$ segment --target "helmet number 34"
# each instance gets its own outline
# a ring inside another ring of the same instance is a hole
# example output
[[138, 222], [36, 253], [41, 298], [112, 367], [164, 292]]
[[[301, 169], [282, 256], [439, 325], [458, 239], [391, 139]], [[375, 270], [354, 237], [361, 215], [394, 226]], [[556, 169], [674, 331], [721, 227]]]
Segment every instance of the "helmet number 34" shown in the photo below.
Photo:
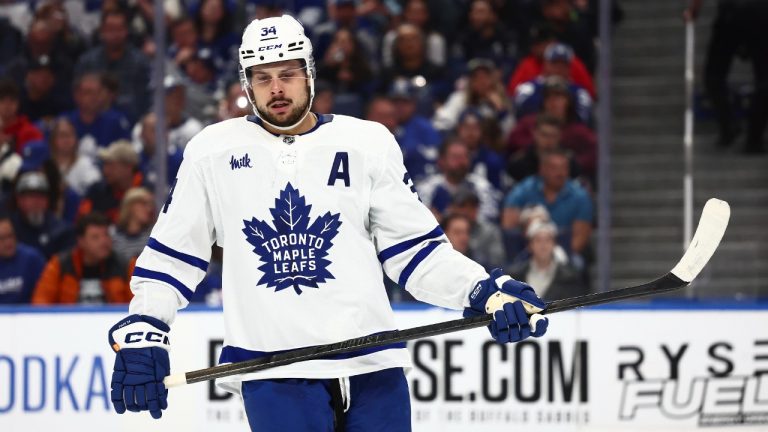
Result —
[[276, 30], [275, 26], [270, 26], [272, 27], [267, 27], [261, 28], [261, 34], [260, 34], [262, 37], [267, 36], [271, 34], [275, 36], [276, 36]]

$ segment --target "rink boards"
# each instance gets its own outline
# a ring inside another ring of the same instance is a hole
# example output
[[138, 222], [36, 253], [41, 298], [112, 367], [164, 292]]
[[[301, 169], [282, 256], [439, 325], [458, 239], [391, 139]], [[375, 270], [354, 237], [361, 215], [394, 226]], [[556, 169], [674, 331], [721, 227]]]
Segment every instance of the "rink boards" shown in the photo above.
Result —
[[[594, 431], [768, 430], [768, 305], [656, 303], [642, 306], [601, 308], [553, 315], [549, 332], [544, 339], [503, 346], [491, 342], [484, 328], [409, 343], [415, 367], [409, 372], [414, 430], [427, 432], [536, 430], [541, 431]], [[124, 308], [66, 309], [0, 308], [0, 431], [41, 430], [55, 424], [58, 430], [97, 431], [173, 430], [198, 431], [248, 431], [238, 400], [203, 382], [170, 391], [169, 408], [158, 422], [144, 414], [114, 415], [109, 400], [109, 380], [114, 356], [106, 343], [106, 330], [125, 314]], [[213, 364], [222, 342], [223, 326], [220, 310], [203, 308], [182, 312], [172, 330], [172, 371], [199, 369]], [[395, 310], [401, 329], [459, 317], [458, 312], [432, 308], [412, 307]]]

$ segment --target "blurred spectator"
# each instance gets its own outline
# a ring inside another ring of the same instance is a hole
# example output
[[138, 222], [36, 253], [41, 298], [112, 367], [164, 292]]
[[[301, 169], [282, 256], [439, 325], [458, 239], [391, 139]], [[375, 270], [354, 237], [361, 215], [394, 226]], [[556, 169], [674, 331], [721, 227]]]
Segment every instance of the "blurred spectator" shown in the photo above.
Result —
[[7, 74], [13, 78], [17, 83], [22, 83], [29, 67], [34, 61], [45, 58], [56, 73], [59, 85], [56, 90], [63, 91], [68, 90], [72, 81], [74, 64], [77, 57], [60, 48], [56, 33], [49, 20], [35, 17], [30, 23], [24, 47], [7, 65]]
[[[558, 103], [569, 110], [566, 114], [570, 117], [588, 125], [592, 123], [592, 99], [584, 89], [574, 84], [570, 84], [559, 76], [540, 77], [534, 80], [523, 83], [518, 86], [513, 99], [515, 108], [515, 117], [519, 119], [542, 110], [549, 110], [543, 103]], [[562, 97], [558, 100], [545, 101], [547, 97], [554, 93]]]
[[217, 102], [215, 95], [224, 90], [219, 88], [222, 83], [217, 79], [216, 70], [213, 60], [213, 54], [209, 48], [201, 48], [192, 55], [183, 65], [183, 78], [172, 75], [167, 75], [164, 81], [166, 89], [176, 86], [184, 86], [187, 101], [185, 109], [188, 114], [206, 123], [210, 123], [215, 119]]
[[[316, 80], [314, 85], [315, 95], [313, 99], [311, 111], [317, 114], [330, 114], [334, 112], [334, 91], [330, 84], [322, 80]], [[251, 113], [247, 110], [248, 102], [238, 83], [238, 89], [236, 94], [232, 83], [226, 102], [230, 106], [234, 103], [235, 107], [239, 107], [241, 103], [243, 108], [239, 108], [244, 116]]]
[[67, 185], [55, 162], [51, 158], [51, 154], [49, 146], [45, 141], [34, 141], [29, 143], [22, 151], [23, 162], [20, 171], [25, 173], [35, 171], [43, 173], [48, 183], [49, 189], [48, 188], [49, 207], [55, 216], [61, 219], [68, 224], [73, 223], [76, 216], [78, 207], [81, 199], [80, 195]]
[[327, 3], [327, 12], [329, 20], [318, 25], [314, 29], [313, 44], [314, 58], [319, 59], [324, 58], [327, 50], [331, 44], [334, 36], [339, 28], [344, 28], [348, 29], [354, 33], [357, 39], [362, 45], [366, 54], [371, 58], [378, 58], [378, 48], [379, 42], [375, 30], [362, 26], [364, 19], [358, 18], [357, 9], [358, 0], [329, 0]]
[[589, 21], [582, 15], [581, 11], [573, 6], [571, 0], [541, 0], [541, 14], [551, 27], [557, 40], [572, 47], [576, 54], [584, 63], [590, 73], [594, 73], [596, 64], [596, 50]]
[[78, 138], [74, 127], [70, 121], [63, 117], [56, 120], [52, 127], [49, 138], [50, 156], [63, 177], [66, 184], [82, 197], [90, 186], [101, 179], [101, 174], [99, 169], [90, 157], [81, 155], [78, 151]]
[[0, 304], [24, 304], [30, 302], [35, 285], [45, 265], [45, 258], [38, 251], [31, 247], [17, 242], [12, 222], [7, 214], [0, 213]]
[[473, 258], [470, 251], [471, 223], [469, 219], [464, 215], [451, 213], [444, 217], [440, 224], [441, 228], [452, 245], [453, 249], [466, 256]]
[[443, 100], [450, 90], [449, 84], [444, 69], [431, 62], [428, 56], [425, 36], [421, 29], [413, 24], [406, 23], [398, 26], [395, 31], [395, 38], [393, 42], [393, 62], [391, 66], [383, 70], [380, 87], [385, 91], [399, 78], [411, 79], [418, 87], [427, 87], [433, 100]]
[[520, 230], [520, 211], [526, 207], [540, 204], [546, 207], [559, 231], [571, 240], [561, 245], [570, 253], [575, 265], [582, 264], [581, 257], [589, 243], [592, 230], [593, 214], [593, 207], [590, 197], [577, 182], [569, 179], [569, 161], [567, 156], [562, 150], [553, 150], [541, 156], [539, 175], [529, 177], [520, 183], [505, 197], [501, 225], [504, 230]]
[[[169, 75], [164, 81], [165, 89], [165, 108], [166, 130], [167, 134], [166, 141], [169, 153], [170, 154], [183, 151], [190, 139], [204, 128], [203, 124], [196, 118], [185, 113], [185, 107], [188, 106], [187, 99], [187, 89], [183, 81], [177, 79]], [[141, 137], [143, 133], [143, 122], [139, 122], [133, 129], [132, 136], [134, 143], [141, 142]], [[149, 151], [154, 153], [154, 148]], [[152, 116], [153, 125], [155, 120]], [[148, 117], [144, 115], [144, 120]], [[136, 150], [141, 151], [140, 147]], [[154, 134], [154, 130], [150, 133]], [[154, 141], [150, 144], [154, 145]]]
[[144, 187], [130, 188], [125, 194], [121, 206], [118, 220], [112, 235], [114, 252], [124, 261], [128, 262], [137, 257], [147, 243], [155, 220], [154, 195]]
[[[714, 109], [719, 128], [718, 146], [728, 147], [740, 133], [740, 128], [734, 121], [728, 89], [727, 79], [732, 62], [739, 50], [746, 51], [746, 57], [751, 59], [754, 78], [754, 92], [752, 96], [747, 119], [747, 136], [744, 151], [748, 153], [765, 153], [763, 137], [768, 121], [768, 34], [765, 27], [768, 22], [768, 3], [763, 0], [719, 0], [704, 64], [704, 84]], [[690, 0], [689, 8], [685, 12], [686, 19], [696, 19], [703, 0]]]
[[395, 137], [403, 153], [405, 167], [415, 183], [427, 175], [434, 174], [437, 156], [442, 139], [440, 135], [428, 119], [417, 113], [418, 96], [420, 89], [413, 85], [412, 81], [405, 79], [399, 79], [393, 85], [389, 93], [390, 98], [393, 103], [398, 125], [394, 132]]
[[5, 74], [5, 68], [8, 63], [22, 48], [24, 39], [21, 33], [18, 29], [14, 28], [6, 17], [0, 17], [0, 76]]
[[394, 134], [398, 126], [398, 118], [394, 104], [388, 97], [380, 96], [372, 99], [369, 104], [367, 109], [366, 120], [377, 122], [385, 126], [390, 132]]
[[49, 199], [50, 186], [46, 176], [40, 172], [27, 172], [19, 175], [15, 187], [14, 209], [11, 214], [11, 218], [17, 238], [21, 242], [33, 247], [48, 258], [72, 246], [74, 240], [72, 234], [71, 227], [54, 215]]
[[150, 82], [150, 69], [148, 61], [144, 54], [128, 42], [128, 18], [125, 12], [120, 9], [102, 12], [99, 36], [101, 44], [89, 50], [81, 56], [76, 67], [76, 76], [80, 77], [89, 72], [97, 72], [110, 74], [116, 77], [120, 87], [118, 93], [116, 107], [127, 116], [130, 122], [135, 122], [150, 107], [150, 95], [148, 83]]
[[497, 69], [492, 61], [478, 58], [470, 61], [467, 65], [469, 73], [466, 88], [457, 90], [451, 94], [447, 101], [436, 112], [432, 122], [436, 128], [442, 131], [449, 131], [456, 126], [459, 116], [468, 108], [475, 108], [484, 119], [489, 118], [493, 119], [499, 124], [504, 135], [510, 131], [514, 123], [511, 104], [506, 94]]
[[[548, 25], [541, 23], [531, 29], [532, 46], [529, 53], [518, 65], [507, 84], [507, 92], [510, 96], [514, 95], [517, 88], [522, 83], [533, 80], [540, 75], [549, 75], [553, 73], [544, 73], [545, 65], [550, 68], [559, 66], [557, 61], [546, 61], [545, 52], [549, 52], [549, 58], [554, 60], [556, 51], [548, 49], [557, 43], [555, 37]], [[565, 78], [588, 91], [594, 99], [596, 95], [593, 79], [579, 58], [574, 55], [568, 60], [564, 58], [560, 61], [567, 63], [567, 71], [559, 74]]]
[[175, 147], [183, 150], [191, 138], [203, 129], [203, 125], [200, 120], [190, 115], [185, 114], [185, 108], [187, 105], [187, 89], [182, 81], [166, 80], [165, 87], [165, 116], [167, 124], [168, 139], [167, 142], [168, 147]]
[[504, 266], [506, 261], [506, 255], [504, 247], [502, 233], [497, 224], [478, 219], [478, 215], [480, 202], [478, 197], [472, 190], [462, 189], [457, 192], [448, 210], [448, 215], [460, 215], [466, 217], [470, 224], [469, 241], [469, 256], [488, 270]]
[[13, 183], [22, 164], [22, 158], [15, 150], [11, 139], [3, 139], [3, 134], [0, 134], [0, 203], [4, 203], [8, 197], [12, 192]]
[[[560, 141], [562, 134], [561, 130], [562, 125], [559, 119], [545, 114], [537, 115], [535, 128], [533, 132], [533, 144], [525, 148], [510, 156], [509, 164], [507, 168], [509, 173], [516, 182], [522, 181], [525, 178], [537, 174], [539, 170], [541, 155], [551, 151], [561, 149]], [[571, 178], [578, 178], [582, 170], [576, 160], [569, 156], [569, 172]]]
[[66, 57], [70, 59], [76, 59], [84, 52], [87, 47], [87, 42], [85, 36], [76, 28], [70, 24], [69, 15], [63, 1], [59, 0], [46, 0], [38, 3], [34, 15], [36, 19], [40, 19], [45, 21], [49, 29], [53, 32], [55, 43], [54, 51], [58, 53], [65, 53]]
[[364, 96], [369, 94], [373, 89], [372, 81], [373, 73], [366, 54], [362, 50], [359, 42], [351, 31], [345, 28], [340, 28], [334, 35], [331, 43], [318, 67], [318, 77], [330, 83], [336, 93], [360, 93]]
[[534, 144], [534, 132], [540, 116], [544, 115], [558, 119], [561, 124], [560, 145], [571, 152], [585, 175], [589, 178], [594, 179], [596, 174], [597, 160], [597, 139], [595, 134], [592, 130], [579, 120], [575, 110], [571, 93], [562, 85], [554, 83], [544, 88], [543, 99], [541, 110], [538, 114], [531, 114], [522, 118], [509, 135], [507, 143], [509, 154], [513, 155], [526, 150]]
[[130, 138], [130, 122], [122, 113], [112, 109], [103, 110], [108, 101], [107, 93], [101, 75], [97, 73], [87, 73], [80, 76], [76, 81], [74, 87], [74, 97], [76, 109], [62, 115], [75, 127], [79, 141], [78, 147], [81, 154], [92, 157], [96, 157], [99, 147], [105, 147], [116, 140]]
[[515, 279], [525, 282], [532, 286], [541, 297], [548, 300], [555, 300], [588, 294], [588, 289], [584, 283], [578, 270], [567, 263], [558, 259], [555, 252], [557, 232], [557, 227], [550, 222], [535, 221], [529, 226], [526, 232], [531, 259], [513, 264], [506, 269], [506, 273]]
[[179, 69], [183, 68], [183, 64], [191, 58], [199, 48], [199, 37], [197, 28], [194, 19], [188, 16], [183, 16], [172, 22], [170, 28], [170, 34], [171, 38], [169, 42], [168, 55]]
[[471, 0], [469, 6], [467, 28], [458, 38], [456, 49], [457, 49], [456, 57], [465, 61], [474, 58], [485, 58], [493, 61], [506, 77], [514, 65], [517, 55], [517, 50], [514, 36], [499, 19], [498, 12], [495, 7], [494, 2], [490, 0]]
[[491, 119], [483, 119], [477, 110], [469, 108], [460, 115], [456, 131], [457, 137], [467, 145], [470, 153], [472, 173], [485, 178], [499, 191], [505, 190], [512, 184], [505, 174], [505, 162], [503, 157], [493, 149], [489, 142], [493, 139], [489, 130], [495, 128], [495, 121]]
[[[133, 148], [139, 150], [139, 168], [145, 184], [153, 189], [157, 183], [157, 177], [158, 173], [156, 164], [155, 153], [157, 148], [156, 131], [156, 125], [157, 119], [154, 113], [147, 113], [139, 124], [138, 136], [134, 137]], [[167, 158], [167, 180], [170, 184], [176, 176], [183, 157], [183, 150], [175, 145], [166, 146], [168, 151]], [[167, 138], [166, 142], [171, 142]]]
[[[403, 22], [417, 26], [425, 36], [425, 47], [426, 55], [430, 63], [440, 67], [445, 66], [447, 53], [446, 42], [442, 34], [431, 29], [430, 20], [430, 12], [426, 0], [406, 0], [402, 16]], [[393, 29], [385, 34], [382, 41], [382, 65], [385, 67], [392, 67], [394, 63], [393, 53], [394, 49], [394, 45], [397, 35], [397, 31]]]
[[459, 190], [471, 190], [478, 196], [480, 204], [478, 218], [485, 221], [496, 221], [498, 217], [498, 200], [497, 193], [489, 182], [483, 177], [469, 173], [470, 165], [469, 150], [463, 142], [456, 138], [449, 138], [440, 148], [437, 164], [439, 172], [427, 177], [416, 185], [420, 197], [424, 204], [430, 208], [439, 220], [444, 216]]
[[236, 33], [233, 23], [233, 16], [234, 2], [222, 0], [202, 0], [195, 16], [199, 39], [202, 48], [206, 48], [211, 55], [210, 61], [215, 66], [215, 75], [220, 77], [225, 70], [232, 72], [236, 71], [237, 49], [240, 43], [239, 33]]
[[47, 122], [60, 114], [73, 108], [73, 103], [69, 87], [70, 82], [66, 82], [65, 90], [60, 84], [61, 79], [57, 74], [48, 56], [44, 55], [30, 61], [25, 73], [21, 95], [20, 111], [26, 114], [32, 122], [42, 121]]
[[190, 299], [190, 303], [203, 303], [209, 306], [221, 306], [223, 301], [222, 296], [222, 277], [223, 249], [216, 244], [212, 246], [211, 257], [206, 274], [202, 281], [199, 283]]
[[77, 244], [72, 250], [55, 256], [47, 263], [34, 292], [32, 300], [33, 304], [85, 304], [128, 303], [133, 296], [128, 285], [132, 268], [116, 256], [112, 248], [112, 240], [109, 233], [109, 220], [101, 214], [95, 213], [84, 216], [78, 220], [76, 231], [77, 237]]
[[105, 214], [113, 224], [118, 221], [120, 204], [127, 190], [133, 187], [141, 186], [144, 178], [138, 170], [139, 157], [128, 140], [119, 140], [99, 152], [102, 162], [102, 171], [103, 179], [90, 187], [80, 205], [79, 213], [81, 217], [95, 211]]
[[2, 79], [0, 82], [0, 144], [9, 142], [18, 154], [29, 141], [42, 139], [43, 135], [41, 131], [34, 126], [25, 115], [19, 113], [20, 94], [19, 89], [15, 83], [9, 79]]

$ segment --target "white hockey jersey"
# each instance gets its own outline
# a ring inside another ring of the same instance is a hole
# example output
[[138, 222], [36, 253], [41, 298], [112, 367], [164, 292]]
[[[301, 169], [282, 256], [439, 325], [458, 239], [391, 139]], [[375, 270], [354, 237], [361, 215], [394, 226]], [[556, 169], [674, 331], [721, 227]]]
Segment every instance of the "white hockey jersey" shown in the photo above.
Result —
[[[262, 127], [257, 117], [237, 118], [209, 126], [192, 139], [185, 150], [183, 163], [149, 241], [138, 259], [130, 286], [135, 294], [129, 312], [151, 315], [171, 324], [176, 310], [185, 307], [194, 289], [204, 277], [214, 240], [223, 248], [223, 304], [226, 332], [220, 363], [241, 361], [297, 348], [331, 343], [396, 329], [383, 283], [382, 269], [416, 298], [435, 305], [457, 309], [467, 306], [467, 294], [477, 281], [489, 277], [482, 267], [453, 250], [430, 211], [420, 202], [403, 164], [401, 152], [393, 136], [380, 124], [337, 115], [323, 115], [311, 131], [297, 136], [273, 135]], [[334, 378], [411, 365], [405, 344], [396, 344], [319, 360], [310, 361], [220, 380], [226, 389], [237, 392], [241, 380], [265, 378]]]

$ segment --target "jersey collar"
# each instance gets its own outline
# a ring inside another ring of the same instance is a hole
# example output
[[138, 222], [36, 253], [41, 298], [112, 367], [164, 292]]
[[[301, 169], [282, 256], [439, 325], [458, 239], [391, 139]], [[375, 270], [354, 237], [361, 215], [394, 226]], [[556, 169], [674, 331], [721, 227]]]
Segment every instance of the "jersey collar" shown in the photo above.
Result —
[[[317, 116], [317, 121], [315, 125], [309, 130], [303, 133], [294, 136], [300, 136], [308, 134], [313, 132], [323, 125], [329, 123], [333, 120], [334, 116], [333, 114], [321, 114], [313, 113]], [[270, 131], [265, 128], [262, 121], [258, 116], [254, 115], [248, 115], [247, 118], [248, 121], [256, 124], [267, 132], [276, 137], [282, 136], [286, 134], [276, 134]]]

